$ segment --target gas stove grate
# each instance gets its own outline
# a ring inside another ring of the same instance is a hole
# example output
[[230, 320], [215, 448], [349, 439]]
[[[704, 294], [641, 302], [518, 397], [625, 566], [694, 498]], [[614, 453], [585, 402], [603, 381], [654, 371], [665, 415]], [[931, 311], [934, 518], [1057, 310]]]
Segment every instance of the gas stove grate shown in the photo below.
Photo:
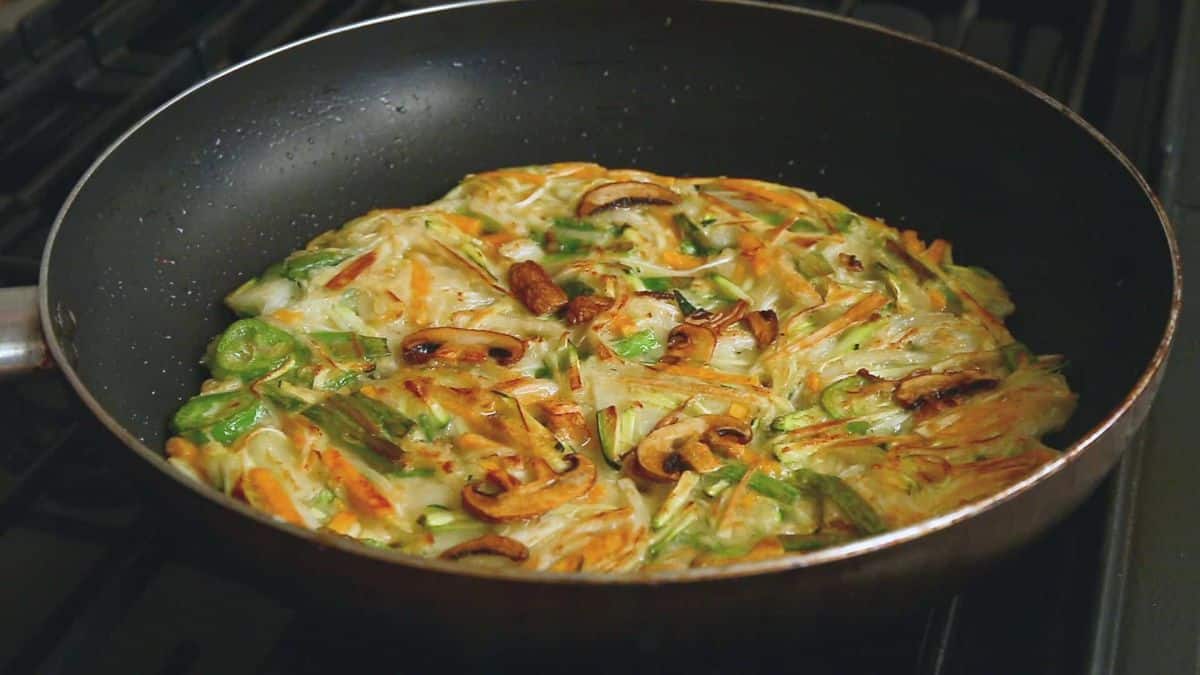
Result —
[[[0, 667], [7, 672], [318, 672], [341, 667], [366, 651], [422, 672], [411, 646], [364, 632], [352, 619], [317, 615], [256, 590], [252, 575], [183, 542], [137, 496], [135, 486], [110, 466], [111, 453], [123, 452], [54, 376], [36, 376], [0, 392], [0, 421], [22, 431], [0, 454], [0, 575], [25, 581], [0, 591]], [[31, 283], [51, 219], [66, 192], [101, 149], [143, 114], [204, 76], [258, 52], [320, 30], [425, 3], [378, 0], [217, 0], [201, 4], [179, 0], [53, 0], [1, 6], [0, 55], [0, 282]], [[1120, 476], [1043, 540], [987, 574], [961, 595], [921, 611], [891, 633], [801, 654], [741, 649], [737, 655], [714, 653], [699, 672], [776, 670], [789, 661], [807, 672], [1050, 673], [1079, 671], [1089, 662], [1101, 550], [1120, 533], [1106, 532], [1140, 456], [1128, 456]], [[1016, 74], [1090, 117], [1146, 168], [1158, 160], [1156, 126], [1164, 94], [1160, 82], [1169, 65], [1172, 2], [1150, 5], [1110, 0], [1017, 1], [913, 0], [878, 2], [808, 0], [791, 3], [851, 16], [964, 50]], [[638, 662], [649, 672], [679, 667], [669, 653], [644, 644], [630, 645], [624, 663]], [[459, 648], [455, 657], [468, 666], [495, 670], [494, 658]], [[13, 21], [6, 9], [35, 4]], [[506, 659], [533, 659], [529, 654], [510, 653]]]

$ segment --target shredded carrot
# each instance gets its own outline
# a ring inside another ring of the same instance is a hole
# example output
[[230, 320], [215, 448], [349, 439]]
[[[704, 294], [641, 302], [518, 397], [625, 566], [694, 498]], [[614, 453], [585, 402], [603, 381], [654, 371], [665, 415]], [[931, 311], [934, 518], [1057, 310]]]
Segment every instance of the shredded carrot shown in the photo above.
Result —
[[741, 232], [738, 237], [738, 243], [743, 254], [752, 255], [763, 248], [763, 242], [749, 232]]
[[412, 258], [410, 272], [412, 320], [419, 324], [425, 323], [427, 302], [430, 292], [431, 279], [428, 269], [418, 258]]
[[735, 402], [730, 405], [728, 412], [729, 415], [738, 419], [744, 420], [748, 418], [750, 414], [749, 408], [741, 403]]
[[321, 459], [334, 479], [344, 487], [350, 505], [359, 511], [384, 519], [394, 517], [394, 510], [390, 501], [360, 472], [337, 450], [327, 449], [321, 453]]
[[440, 214], [446, 221], [466, 234], [473, 236], [478, 236], [482, 233], [483, 224], [480, 219], [465, 215], [445, 212]]
[[702, 198], [715, 208], [737, 219], [749, 219], [752, 217], [740, 209], [730, 204], [726, 201], [715, 195], [701, 191], [699, 193]]
[[742, 233], [739, 237], [739, 245], [744, 255], [749, 259], [752, 274], [756, 277], [762, 277], [767, 273], [773, 261], [773, 256], [769, 255], [762, 241], [750, 233]]
[[947, 298], [941, 291], [935, 288], [930, 288], [927, 292], [934, 310], [939, 312], [945, 310], [947, 306]]
[[888, 299], [885, 295], [874, 293], [862, 299], [842, 315], [810, 334], [790, 344], [784, 349], [782, 353], [790, 353], [813, 346], [828, 338], [832, 337], [853, 326], [868, 320], [874, 312], [887, 304]]
[[367, 253], [353, 260], [328, 282], [326, 283], [325, 288], [332, 290], [340, 290], [348, 285], [375, 262], [378, 256], [377, 250], [372, 250]]
[[498, 247], [510, 241], [512, 241], [518, 238], [515, 234], [508, 232], [497, 232], [499, 233], [488, 234], [481, 237], [482, 240], [494, 247]]
[[662, 254], [662, 262], [673, 269], [682, 270], [691, 269], [700, 265], [704, 262], [701, 258], [681, 253], [671, 249], [667, 249]]
[[821, 380], [820, 375], [814, 371], [808, 373], [805, 380], [806, 386], [810, 392], [815, 393], [819, 392], [821, 388]]
[[284, 415], [282, 418], [282, 427], [284, 432], [299, 452], [303, 453], [309, 448], [309, 444], [314, 435], [314, 424], [306, 418], [298, 415]]
[[302, 313], [294, 310], [284, 309], [279, 309], [271, 315], [273, 318], [287, 325], [294, 325], [300, 322], [305, 317]]
[[198, 456], [198, 449], [196, 445], [187, 439], [180, 437], [171, 437], [166, 444], [166, 451], [170, 457], [183, 460], [189, 463], [193, 462]]
[[357, 516], [352, 512], [348, 510], [343, 510], [334, 515], [326, 525], [326, 528], [339, 534], [348, 535], [350, 531], [358, 522]]
[[377, 398], [387, 393], [387, 388], [382, 386], [376, 385], [368, 384], [361, 387], [360, 392], [373, 398]]
[[801, 213], [811, 212], [810, 200], [797, 192], [789, 191], [781, 191], [773, 188], [769, 188], [757, 181], [745, 179], [723, 179], [716, 181], [716, 186], [742, 193], [772, 203], [777, 204]]
[[918, 237], [914, 230], [903, 230], [900, 235], [900, 239], [906, 251], [912, 255], [919, 256], [925, 251], [925, 246]]
[[173, 458], [184, 462], [203, 480], [207, 481], [209, 477], [201, 458], [199, 449], [193, 442], [181, 437], [173, 437], [167, 440], [166, 448], [168, 455]]
[[241, 486], [247, 502], [259, 509], [267, 512], [287, 522], [297, 525], [304, 525], [303, 521], [290, 498], [271, 471], [263, 468], [252, 468], [245, 475]]
[[925, 253], [927, 261], [936, 266], [940, 266], [945, 256], [949, 249], [949, 243], [941, 239], [936, 239], [928, 248]]
[[681, 364], [663, 364], [654, 369], [665, 372], [692, 377], [707, 381], [744, 386], [748, 387], [761, 388], [761, 383], [754, 377], [729, 373], [706, 367]]

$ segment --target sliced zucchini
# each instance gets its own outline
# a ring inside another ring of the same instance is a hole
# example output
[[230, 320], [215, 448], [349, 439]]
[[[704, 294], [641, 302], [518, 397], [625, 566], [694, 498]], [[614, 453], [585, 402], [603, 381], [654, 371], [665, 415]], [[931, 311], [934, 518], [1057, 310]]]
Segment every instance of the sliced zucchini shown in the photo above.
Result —
[[861, 391], [871, 383], [867, 378], [856, 374], [836, 381], [824, 389], [820, 396], [820, 405], [832, 419], [846, 419], [883, 411], [894, 406], [890, 392], [884, 390], [868, 392]]
[[700, 482], [700, 475], [693, 471], [684, 471], [652, 519], [651, 526], [653, 530], [659, 530], [673, 520], [689, 501], [693, 491]]
[[751, 301], [751, 297], [737, 284], [728, 278], [718, 273], [715, 273], [709, 276], [715, 287], [718, 294], [723, 298], [733, 301], [740, 300]]
[[633, 429], [636, 422], [636, 413], [632, 408], [619, 412], [615, 406], [609, 406], [598, 411], [596, 415], [597, 426], [603, 455], [608, 464], [615, 468], [620, 468], [622, 459], [633, 447], [632, 439]]

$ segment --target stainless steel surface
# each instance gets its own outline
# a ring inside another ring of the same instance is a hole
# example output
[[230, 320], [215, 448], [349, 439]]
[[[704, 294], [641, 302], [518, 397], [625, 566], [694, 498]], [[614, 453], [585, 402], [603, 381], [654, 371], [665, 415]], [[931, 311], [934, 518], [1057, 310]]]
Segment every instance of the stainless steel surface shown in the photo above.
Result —
[[37, 306], [37, 287], [16, 287], [0, 289], [0, 378], [48, 367], [52, 365], [41, 330]]

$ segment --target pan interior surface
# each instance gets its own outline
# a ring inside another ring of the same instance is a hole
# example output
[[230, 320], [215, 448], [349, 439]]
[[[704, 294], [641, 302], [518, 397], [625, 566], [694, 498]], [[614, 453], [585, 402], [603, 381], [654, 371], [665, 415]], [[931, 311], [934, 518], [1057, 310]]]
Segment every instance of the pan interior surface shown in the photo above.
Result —
[[73, 312], [78, 330], [56, 337], [78, 351], [77, 376], [115, 423], [156, 451], [166, 439], [166, 419], [200, 384], [205, 343], [232, 318], [220, 303], [224, 294], [317, 234], [371, 209], [431, 202], [467, 173], [504, 166], [582, 160], [678, 175], [741, 175], [803, 186], [900, 227], [953, 241], [957, 261], [986, 267], [1006, 282], [1019, 309], [1009, 327], [1036, 352], [1068, 355], [1067, 375], [1081, 406], [1056, 443], [1063, 448], [1103, 421], [1135, 385], [1156, 352], [1171, 309], [1173, 274], [1169, 244], [1151, 200], [1116, 156], [1064, 114], [997, 75], [923, 45], [817, 15], [722, 3], [594, 2], [474, 5], [379, 22], [303, 43], [227, 73], [161, 110], [120, 143], [94, 170], [69, 204], [50, 249], [45, 281], [51, 309]]

